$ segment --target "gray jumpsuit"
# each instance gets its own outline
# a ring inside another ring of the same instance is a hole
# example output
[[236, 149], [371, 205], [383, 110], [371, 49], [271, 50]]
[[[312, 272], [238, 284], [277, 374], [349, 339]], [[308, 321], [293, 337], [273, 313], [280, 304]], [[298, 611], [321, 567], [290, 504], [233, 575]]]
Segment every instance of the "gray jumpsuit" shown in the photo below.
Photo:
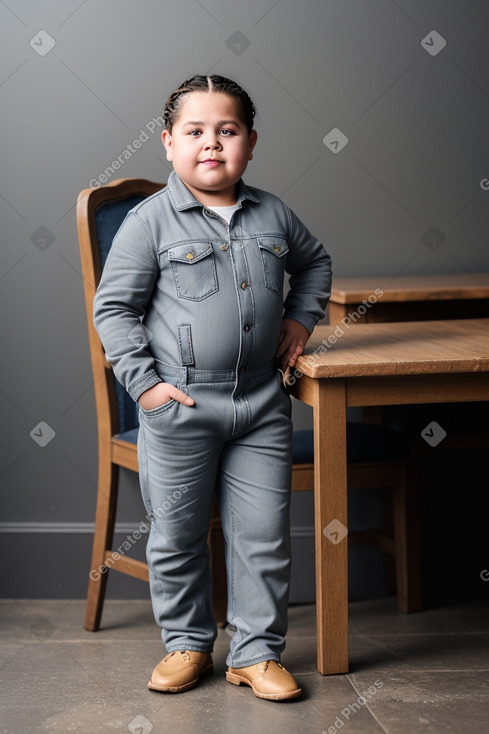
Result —
[[[94, 301], [94, 322], [116, 376], [136, 401], [143, 392], [164, 379], [193, 397], [193, 407], [172, 400], [152, 410], [139, 409], [138, 451], [141, 491], [146, 508], [152, 517], [147, 549], [153, 610], [168, 652], [187, 649], [211, 653], [217, 630], [211, 604], [211, 582], [206, 544], [213, 498], [217, 494], [225, 540], [228, 587], [228, 621], [236, 627], [226, 664], [236, 668], [279, 658], [285, 646], [290, 570], [290, 540], [289, 517], [292, 424], [290, 399], [283, 388], [275, 357], [283, 317], [297, 320], [311, 332], [323, 314], [331, 289], [331, 258], [285, 203], [271, 194], [238, 182], [237, 210], [229, 223], [197, 201], [173, 171], [166, 187], [130, 211], [114, 239]], [[284, 271], [290, 274], [290, 291], [283, 302]]]

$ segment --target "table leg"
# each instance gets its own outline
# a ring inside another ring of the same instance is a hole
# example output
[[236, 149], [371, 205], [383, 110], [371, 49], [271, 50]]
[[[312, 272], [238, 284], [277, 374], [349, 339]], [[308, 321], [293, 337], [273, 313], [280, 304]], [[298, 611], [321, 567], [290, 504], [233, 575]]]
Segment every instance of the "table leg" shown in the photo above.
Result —
[[314, 434], [314, 485], [315, 507], [316, 581], [318, 656], [318, 668], [322, 675], [348, 673], [348, 551], [347, 528], [347, 464], [346, 441], [346, 384], [344, 379], [313, 380]]

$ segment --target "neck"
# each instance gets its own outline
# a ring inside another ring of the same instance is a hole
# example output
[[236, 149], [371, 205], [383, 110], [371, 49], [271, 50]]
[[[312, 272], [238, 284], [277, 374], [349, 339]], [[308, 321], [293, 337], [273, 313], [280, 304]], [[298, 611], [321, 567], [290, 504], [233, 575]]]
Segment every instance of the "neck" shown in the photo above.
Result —
[[185, 182], [183, 182], [197, 200], [205, 206], [213, 207], [214, 206], [232, 206], [237, 204], [237, 185], [233, 186], [230, 190], [212, 192], [214, 191], [204, 191], [196, 189]]

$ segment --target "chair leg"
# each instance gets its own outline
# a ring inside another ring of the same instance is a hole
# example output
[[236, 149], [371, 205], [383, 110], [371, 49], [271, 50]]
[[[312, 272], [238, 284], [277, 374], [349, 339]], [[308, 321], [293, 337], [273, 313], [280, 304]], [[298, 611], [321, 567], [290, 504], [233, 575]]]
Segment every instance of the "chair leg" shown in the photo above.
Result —
[[215, 496], [212, 512], [210, 529], [209, 530], [208, 543], [210, 551], [210, 559], [212, 578], [212, 604], [217, 623], [221, 627], [225, 625], [227, 620], [227, 588], [224, 539], [222, 529], [219, 513], [218, 503]]
[[401, 611], [410, 612], [418, 611], [421, 607], [420, 590], [420, 534], [417, 489], [417, 484], [415, 480], [413, 464], [409, 461], [404, 463], [403, 480], [393, 491], [393, 507], [394, 533], [396, 548], [396, 568], [398, 607]]
[[118, 466], [100, 461], [99, 466], [99, 477], [96, 514], [91, 563], [84, 623], [84, 628], [89, 631], [95, 631], [99, 629], [106, 589], [108, 573], [108, 569], [102, 574], [99, 569], [103, 564], [107, 549], [112, 547], [115, 520], [118, 485]]
[[[382, 488], [381, 500], [382, 506], [382, 533], [389, 537], [394, 537], [393, 499], [392, 494], [392, 488]], [[391, 554], [386, 552], [384, 555], [384, 560], [386, 576], [386, 585], [388, 593], [393, 595], [397, 593], [396, 578], [396, 572], [395, 557]]]

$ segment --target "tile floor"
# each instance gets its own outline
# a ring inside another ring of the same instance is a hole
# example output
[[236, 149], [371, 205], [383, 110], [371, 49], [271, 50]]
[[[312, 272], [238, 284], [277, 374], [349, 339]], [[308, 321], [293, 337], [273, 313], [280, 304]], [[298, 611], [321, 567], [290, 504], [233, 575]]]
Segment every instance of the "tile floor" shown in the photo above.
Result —
[[212, 734], [299, 732], [303, 734], [419, 734], [478, 733], [489, 731], [489, 603], [485, 601], [447, 604], [411, 615], [397, 612], [394, 598], [350, 603], [350, 674], [322, 677], [315, 668], [315, 606], [306, 605], [291, 606], [287, 649], [282, 661], [298, 678], [305, 692], [301, 700], [277, 703], [256, 699], [249, 687], [236, 687], [224, 681], [225, 658], [230, 638], [226, 630], [220, 629], [214, 655], [215, 675], [204, 679], [196, 689], [177, 695], [162, 694], [146, 689], [149, 673], [165, 653], [147, 601], [106, 601], [101, 630], [95, 634], [82, 630], [84, 601], [0, 600], [0, 685], [1, 697], [0, 732], [6, 734], [130, 732], [134, 734], [208, 732]]

